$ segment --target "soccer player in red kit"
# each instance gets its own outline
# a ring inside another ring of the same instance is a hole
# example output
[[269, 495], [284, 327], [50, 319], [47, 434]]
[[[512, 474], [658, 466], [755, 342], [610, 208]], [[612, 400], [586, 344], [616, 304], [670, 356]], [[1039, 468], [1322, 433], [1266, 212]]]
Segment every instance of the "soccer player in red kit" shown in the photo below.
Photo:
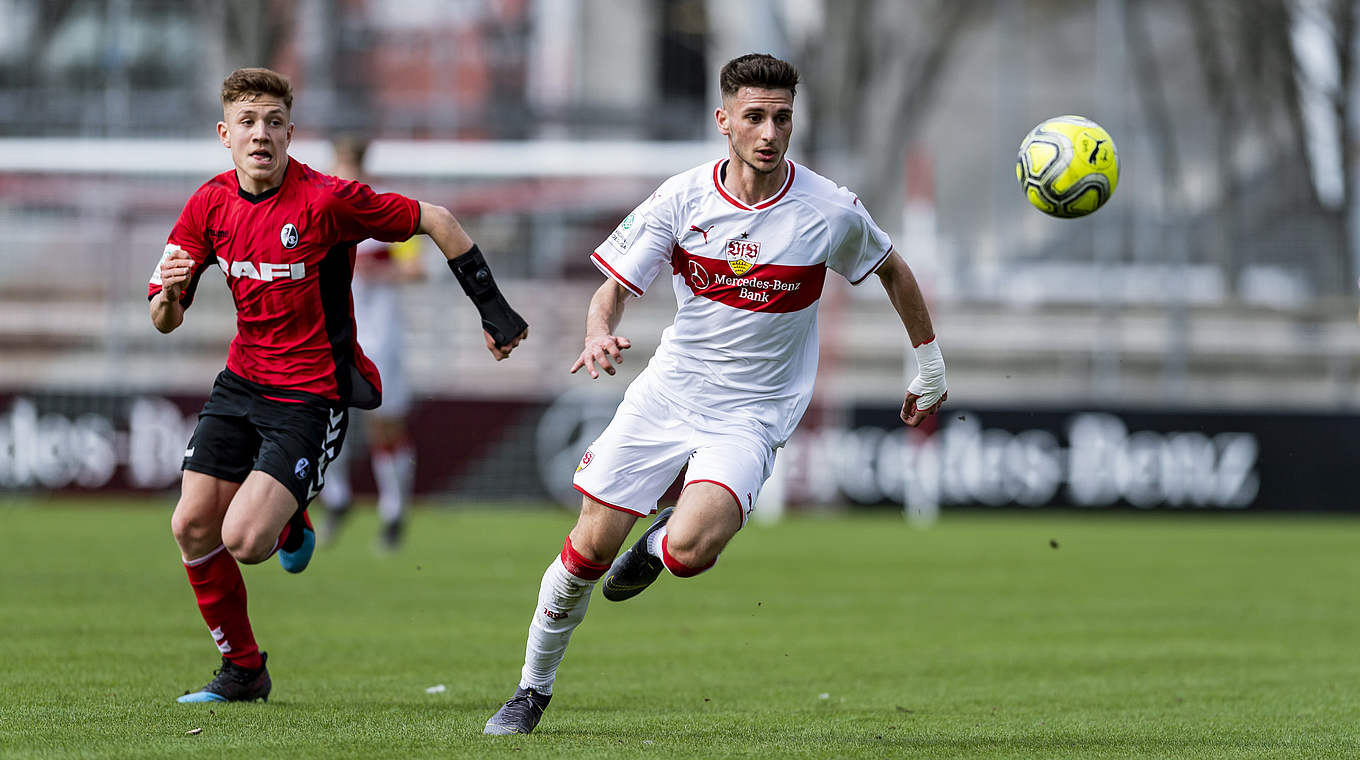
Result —
[[181, 325], [202, 274], [215, 264], [223, 271], [237, 309], [237, 332], [184, 456], [181, 495], [172, 517], [172, 529], [201, 613], [223, 658], [212, 682], [179, 698], [180, 703], [267, 700], [272, 684], [247, 614], [247, 594], [238, 563], [257, 564], [277, 553], [285, 570], [300, 573], [310, 561], [316, 539], [304, 509], [323, 485], [325, 469], [343, 444], [350, 406], [371, 410], [382, 402], [379, 373], [356, 342], [350, 285], [357, 242], [367, 238], [400, 242], [419, 232], [431, 237], [480, 313], [486, 346], [497, 360], [505, 359], [527, 334], [527, 325], [499, 293], [482, 253], [447, 209], [320, 173], [290, 158], [292, 89], [286, 77], [265, 68], [242, 68], [227, 76], [222, 86], [223, 121], [217, 124], [218, 136], [231, 153], [234, 169], [212, 178], [192, 195], [175, 225], [148, 288], [151, 321], [162, 334]]

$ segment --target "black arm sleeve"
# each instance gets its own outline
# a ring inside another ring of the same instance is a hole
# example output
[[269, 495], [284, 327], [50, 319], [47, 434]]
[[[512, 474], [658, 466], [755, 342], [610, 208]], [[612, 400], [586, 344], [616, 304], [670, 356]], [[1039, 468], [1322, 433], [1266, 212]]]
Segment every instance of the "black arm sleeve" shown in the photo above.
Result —
[[489, 333], [498, 347], [504, 347], [524, 332], [528, 326], [526, 321], [512, 309], [497, 287], [488, 264], [476, 244], [469, 251], [448, 261], [448, 265], [465, 292], [478, 309], [484, 330]]

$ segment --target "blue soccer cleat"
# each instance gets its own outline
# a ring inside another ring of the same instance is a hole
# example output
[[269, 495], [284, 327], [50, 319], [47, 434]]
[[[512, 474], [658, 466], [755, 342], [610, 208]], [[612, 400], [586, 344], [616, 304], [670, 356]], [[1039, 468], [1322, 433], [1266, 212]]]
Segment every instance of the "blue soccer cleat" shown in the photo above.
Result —
[[267, 660], [267, 653], [261, 653], [262, 661], [261, 666], [256, 669], [244, 668], [223, 657], [222, 667], [214, 672], [214, 679], [198, 691], [184, 694], [176, 700], [180, 703], [246, 702], [258, 700], [266, 701], [273, 685], [263, 660]]
[[297, 574], [304, 571], [309, 564], [316, 546], [316, 535], [305, 510], [300, 511], [301, 519], [295, 515], [291, 523], [292, 527], [288, 540], [277, 552], [280, 563], [286, 572]]

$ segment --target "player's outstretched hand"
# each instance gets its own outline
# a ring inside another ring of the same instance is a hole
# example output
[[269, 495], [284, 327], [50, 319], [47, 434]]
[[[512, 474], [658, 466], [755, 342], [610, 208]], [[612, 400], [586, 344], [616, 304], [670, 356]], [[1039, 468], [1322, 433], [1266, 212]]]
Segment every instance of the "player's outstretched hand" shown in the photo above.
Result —
[[933, 336], [922, 343], [913, 347], [918, 366], [918, 374], [909, 384], [900, 417], [905, 424], [912, 427], [917, 427], [927, 418], [936, 413], [947, 398], [947, 384], [945, 367], [938, 340]]
[[922, 399], [921, 395], [911, 392], [907, 393], [900, 415], [903, 422], [912, 427], [917, 427], [928, 417], [936, 414], [942, 405], [947, 399], [948, 395], [947, 390], [929, 405], [923, 408], [919, 407], [918, 402]]
[[593, 379], [598, 379], [599, 373], [597, 366], [611, 376], [617, 373], [614, 365], [623, 363], [622, 350], [631, 348], [631, 343], [626, 337], [610, 335], [586, 337], [584, 349], [569, 371], [573, 374], [584, 367]]
[[167, 244], [163, 252], [163, 256], [159, 266], [162, 291], [168, 301], [175, 302], [179, 300], [184, 289], [191, 277], [193, 268], [193, 261], [187, 252], [177, 245]]
[[507, 344], [503, 346], [498, 346], [490, 333], [484, 330], [484, 338], [485, 344], [497, 362], [509, 357], [514, 348], [518, 346], [522, 340], [526, 339], [528, 334], [527, 326], [522, 333]]

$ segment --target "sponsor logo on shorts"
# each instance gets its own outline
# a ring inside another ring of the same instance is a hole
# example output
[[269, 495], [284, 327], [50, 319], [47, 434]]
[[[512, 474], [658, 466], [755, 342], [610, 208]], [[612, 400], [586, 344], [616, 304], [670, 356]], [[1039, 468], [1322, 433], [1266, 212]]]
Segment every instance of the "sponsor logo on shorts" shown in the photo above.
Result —
[[280, 239], [281, 243], [285, 249], [294, 249], [298, 244], [300, 237], [298, 230], [295, 225], [291, 223], [287, 223], [282, 228], [280, 232]]
[[594, 457], [593, 452], [589, 449], [587, 449], [576, 469], [578, 472], [584, 469], [592, 462]]
[[568, 613], [552, 610], [545, 606], [542, 611], [547, 617], [555, 621], [561, 620], [567, 617]]
[[743, 275], [756, 263], [761, 246], [760, 242], [741, 239], [728, 239], [726, 242], [725, 255], [732, 272], [738, 276]]
[[294, 469], [295, 477], [299, 480], [304, 480], [307, 478], [310, 471], [310, 463], [306, 458], [302, 458], [297, 461]]

